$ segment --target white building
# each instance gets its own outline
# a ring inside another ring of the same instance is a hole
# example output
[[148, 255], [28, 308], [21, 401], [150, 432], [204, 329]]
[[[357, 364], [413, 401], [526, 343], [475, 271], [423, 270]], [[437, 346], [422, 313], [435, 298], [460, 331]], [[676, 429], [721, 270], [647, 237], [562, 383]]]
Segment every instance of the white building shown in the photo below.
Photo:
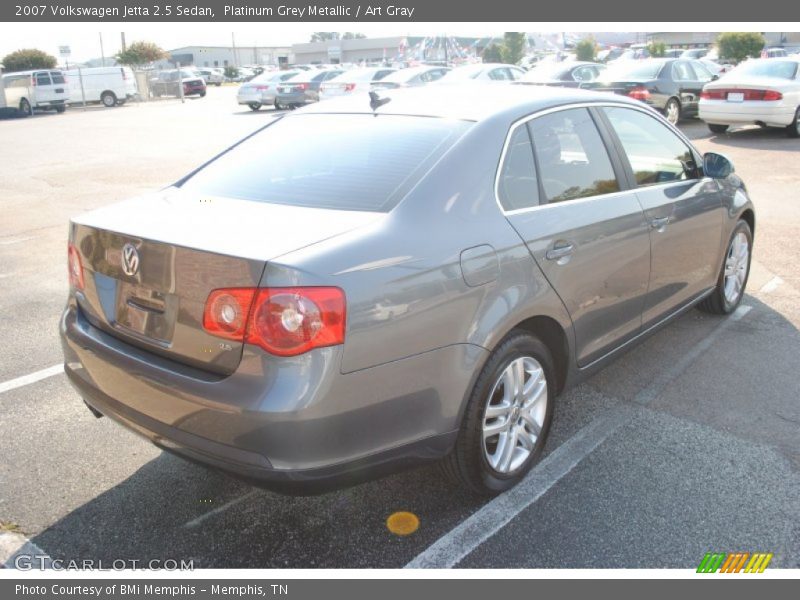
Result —
[[214, 67], [260, 65], [284, 65], [292, 62], [291, 49], [287, 47], [257, 46], [238, 46], [234, 47], [230, 46], [192, 46], [179, 48], [168, 51], [171, 62], [179, 62], [183, 65], [193, 65], [197, 67]]

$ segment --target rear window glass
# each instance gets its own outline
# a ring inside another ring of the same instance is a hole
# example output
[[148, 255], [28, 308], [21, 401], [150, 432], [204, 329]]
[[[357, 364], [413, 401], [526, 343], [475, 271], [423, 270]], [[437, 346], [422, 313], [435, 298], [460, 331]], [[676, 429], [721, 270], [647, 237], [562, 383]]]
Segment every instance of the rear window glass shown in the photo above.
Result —
[[51, 72], [51, 76], [53, 84], [63, 84], [65, 83], [65, 79], [62, 73], [58, 72]]
[[432, 118], [384, 115], [307, 114], [285, 117], [246, 140], [195, 174], [182, 185], [183, 189], [204, 195], [223, 196], [262, 202], [332, 209], [386, 212], [392, 209], [431, 166], [470, 126], [469, 122]]
[[36, 84], [40, 86], [45, 85], [50, 85], [51, 81], [49, 73], [38, 73], [35, 75], [36, 79]]
[[761, 60], [748, 61], [742, 64], [732, 71], [738, 75], [746, 74], [752, 76], [790, 79], [794, 78], [798, 67], [798, 63], [791, 61], [776, 61], [767, 59]]

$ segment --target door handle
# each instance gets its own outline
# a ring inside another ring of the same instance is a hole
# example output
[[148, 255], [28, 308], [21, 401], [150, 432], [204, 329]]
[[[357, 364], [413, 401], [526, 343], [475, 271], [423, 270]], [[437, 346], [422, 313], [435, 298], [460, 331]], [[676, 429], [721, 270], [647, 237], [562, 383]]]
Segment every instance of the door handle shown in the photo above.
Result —
[[569, 256], [573, 253], [575, 246], [573, 243], [564, 241], [558, 241], [552, 249], [547, 250], [546, 255], [547, 260], [558, 260]]
[[670, 221], [670, 216], [664, 217], [651, 219], [650, 224], [651, 228], [656, 230], [658, 232], [663, 232]]

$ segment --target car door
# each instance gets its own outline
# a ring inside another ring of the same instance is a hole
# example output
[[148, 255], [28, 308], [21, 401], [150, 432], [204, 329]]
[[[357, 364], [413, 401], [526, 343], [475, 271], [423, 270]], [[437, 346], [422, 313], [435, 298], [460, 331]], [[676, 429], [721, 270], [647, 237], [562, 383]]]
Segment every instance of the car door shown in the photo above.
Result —
[[[567, 108], [537, 116], [513, 131], [503, 164], [523, 161], [510, 155], [513, 148], [517, 154], [527, 132], [532, 143], [535, 173], [528, 172], [527, 179], [534, 178], [535, 187], [501, 172], [498, 182], [498, 195], [517, 189], [516, 200], [504, 204], [506, 216], [523, 239], [542, 272], [563, 302], [573, 321], [578, 366], [587, 365], [639, 333], [641, 326], [641, 315], [649, 278], [650, 246], [648, 227], [635, 190], [626, 189], [624, 173], [615, 153], [609, 153], [591, 113], [587, 108]], [[520, 188], [529, 190], [530, 202], [519, 200]]]
[[643, 313], [643, 326], [648, 326], [695, 298], [714, 285], [718, 274], [718, 264], [723, 224], [723, 209], [718, 183], [703, 176], [699, 157], [682, 137], [656, 116], [643, 109], [628, 107], [603, 107], [603, 112], [620, 148], [627, 169], [634, 182], [650, 228], [651, 260], [650, 280]]
[[690, 62], [686, 60], [677, 60], [672, 65], [672, 77], [677, 86], [679, 99], [681, 103], [682, 114], [685, 116], [695, 115], [698, 110], [698, 105], [701, 92], [704, 84], [700, 82]]

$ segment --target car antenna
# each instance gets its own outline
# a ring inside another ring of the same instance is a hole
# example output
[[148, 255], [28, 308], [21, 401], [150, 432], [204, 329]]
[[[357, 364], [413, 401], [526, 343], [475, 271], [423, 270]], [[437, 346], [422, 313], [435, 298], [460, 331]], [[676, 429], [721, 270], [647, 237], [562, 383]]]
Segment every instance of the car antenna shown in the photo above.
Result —
[[369, 91], [370, 102], [370, 106], [373, 111], [375, 111], [380, 107], [386, 104], [391, 101], [391, 98], [380, 98], [376, 91]]

